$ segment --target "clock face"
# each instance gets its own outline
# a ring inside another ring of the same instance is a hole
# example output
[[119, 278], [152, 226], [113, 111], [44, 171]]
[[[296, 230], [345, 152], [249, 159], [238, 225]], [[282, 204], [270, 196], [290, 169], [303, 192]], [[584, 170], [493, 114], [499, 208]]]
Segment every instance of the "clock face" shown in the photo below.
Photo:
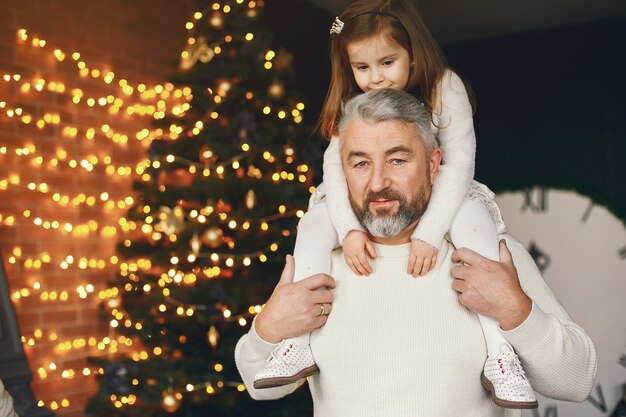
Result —
[[569, 191], [536, 188], [523, 192], [499, 194], [496, 198], [510, 233], [525, 245], [542, 271], [546, 281], [575, 322], [584, 328], [595, 344], [598, 355], [598, 367], [596, 383], [588, 400], [581, 404], [559, 401], [539, 396], [539, 409], [522, 413], [526, 417], [586, 417], [609, 416], [623, 396], [626, 382], [626, 228], [615, 216], [602, 206], [595, 205], [588, 197]]

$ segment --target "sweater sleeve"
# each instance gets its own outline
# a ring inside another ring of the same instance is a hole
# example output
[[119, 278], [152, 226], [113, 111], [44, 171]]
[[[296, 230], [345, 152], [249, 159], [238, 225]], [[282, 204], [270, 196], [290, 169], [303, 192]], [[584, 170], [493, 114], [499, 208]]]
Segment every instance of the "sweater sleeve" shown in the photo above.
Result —
[[461, 79], [449, 69], [443, 76], [439, 84], [437, 104], [433, 112], [433, 123], [439, 132], [438, 137], [439, 143], [443, 153], [443, 163], [436, 178], [428, 207], [412, 235], [412, 239], [419, 239], [428, 243], [436, 248], [440, 248], [443, 242], [443, 237], [449, 230], [452, 220], [467, 192], [474, 175], [476, 142], [472, 116], [472, 110], [465, 87]]
[[305, 379], [293, 384], [273, 388], [261, 389], [256, 389], [253, 387], [254, 377], [266, 364], [269, 357], [276, 345], [267, 342], [260, 338], [255, 330], [256, 319], [252, 325], [248, 333], [242, 336], [239, 340], [235, 348], [235, 363], [246, 388], [253, 399], [258, 400], [273, 400], [281, 398], [293, 392], [305, 382]]
[[324, 154], [323, 171], [323, 180], [326, 193], [327, 206], [330, 214], [331, 221], [337, 233], [340, 245], [350, 230], [364, 230], [353, 211], [349, 200], [348, 189], [341, 161], [340, 153], [339, 140], [337, 137], [333, 137]]
[[597, 358], [594, 344], [584, 330], [572, 321], [542, 277], [532, 258], [520, 242], [507, 235], [506, 242], [513, 256], [514, 263], [517, 268], [520, 281], [523, 289], [533, 302], [531, 312], [525, 321], [516, 328], [502, 332], [515, 349], [534, 390], [548, 397], [561, 400], [582, 402], [587, 398], [593, 387], [597, 368]]

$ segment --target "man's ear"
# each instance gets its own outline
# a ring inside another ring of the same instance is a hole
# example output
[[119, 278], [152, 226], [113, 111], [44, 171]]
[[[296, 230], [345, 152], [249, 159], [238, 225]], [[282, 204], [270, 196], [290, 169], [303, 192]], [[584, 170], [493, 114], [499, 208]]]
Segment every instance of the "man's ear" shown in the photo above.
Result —
[[442, 158], [442, 152], [440, 148], [436, 148], [431, 155], [430, 162], [429, 166], [430, 174], [431, 185], [433, 185], [436, 177], [439, 172], [440, 167]]

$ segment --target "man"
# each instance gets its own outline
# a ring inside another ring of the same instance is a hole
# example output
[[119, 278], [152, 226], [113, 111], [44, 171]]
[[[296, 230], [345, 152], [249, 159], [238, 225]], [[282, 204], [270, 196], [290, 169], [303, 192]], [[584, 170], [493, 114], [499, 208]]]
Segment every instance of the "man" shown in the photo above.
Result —
[[[441, 159], [441, 152], [430, 135], [429, 116], [412, 96], [401, 91], [374, 90], [351, 99], [346, 105], [340, 127], [341, 153], [351, 201], [358, 218], [370, 233], [377, 252], [372, 275], [365, 278], [354, 275], [344, 261], [340, 250], [333, 252], [332, 277], [317, 275], [292, 284], [293, 263], [290, 257], [278, 285], [249, 332], [240, 339], [235, 354], [238, 367], [251, 396], [257, 399], [275, 399], [293, 392], [299, 384], [261, 390], [252, 388], [252, 379], [280, 340], [319, 328], [311, 337], [311, 347], [320, 373], [309, 379], [316, 417], [443, 416], [519, 416], [521, 411], [499, 408], [491, 400], [478, 382], [486, 356], [485, 342], [476, 313], [487, 315], [498, 321], [505, 335], [520, 357], [533, 387], [538, 392], [557, 399], [583, 401], [593, 386], [596, 367], [595, 348], [585, 332], [571, 320], [544, 282], [531, 258], [520, 243], [509, 237], [500, 244], [500, 262], [491, 261], [467, 249], [455, 250], [448, 241], [440, 248], [437, 264], [425, 277], [414, 279], [406, 271], [410, 236], [428, 202]], [[318, 317], [317, 310], [330, 315]]]

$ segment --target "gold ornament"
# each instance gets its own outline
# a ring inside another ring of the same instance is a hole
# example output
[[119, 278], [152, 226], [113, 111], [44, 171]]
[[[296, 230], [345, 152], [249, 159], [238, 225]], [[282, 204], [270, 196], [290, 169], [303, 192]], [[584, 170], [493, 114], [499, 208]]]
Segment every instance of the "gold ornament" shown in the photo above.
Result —
[[270, 84], [267, 90], [269, 96], [274, 100], [279, 100], [283, 98], [285, 94], [285, 87], [283, 83], [278, 81], [275, 81], [271, 84]]
[[220, 246], [223, 238], [223, 233], [222, 229], [216, 226], [208, 227], [202, 235], [201, 239], [203, 243], [212, 248], [216, 248]]
[[222, 16], [219, 12], [215, 12], [211, 17], [209, 21], [210, 25], [217, 29], [222, 29], [223, 27], [223, 20]]
[[182, 394], [174, 392], [174, 390], [170, 388], [167, 389], [162, 392], [161, 406], [164, 410], [169, 413], [173, 413], [177, 411], [181, 406]]
[[200, 37], [194, 44], [188, 45], [184, 52], [181, 55], [180, 68], [184, 71], [191, 69], [199, 59], [203, 63], [207, 63], [211, 61], [215, 55], [214, 50], [207, 45], [204, 37]]
[[205, 63], [205, 64], [209, 62], [214, 58], [215, 54], [214, 50], [204, 43], [199, 49], [198, 55], [198, 59], [203, 63]]
[[253, 210], [257, 203], [257, 200], [255, 192], [251, 189], [249, 189], [245, 197], [245, 204], [248, 210]]
[[215, 326], [211, 326], [208, 332], [207, 333], [207, 338], [208, 342], [212, 349], [216, 349], [219, 342], [220, 336], [219, 332], [216, 330]]
[[282, 70], [287, 69], [292, 67], [294, 55], [282, 49], [280, 49], [277, 54], [274, 60], [273, 59], [274, 67], [278, 70]]
[[156, 231], [165, 233], [167, 235], [172, 235], [182, 230], [184, 226], [184, 210], [179, 206], [175, 206], [173, 209], [167, 206], [160, 206], [157, 215], [158, 222], [154, 228]]
[[190, 246], [192, 250], [193, 255], [198, 256], [199, 253], [201, 248], [201, 243], [199, 238], [197, 234], [194, 234], [190, 241]]

